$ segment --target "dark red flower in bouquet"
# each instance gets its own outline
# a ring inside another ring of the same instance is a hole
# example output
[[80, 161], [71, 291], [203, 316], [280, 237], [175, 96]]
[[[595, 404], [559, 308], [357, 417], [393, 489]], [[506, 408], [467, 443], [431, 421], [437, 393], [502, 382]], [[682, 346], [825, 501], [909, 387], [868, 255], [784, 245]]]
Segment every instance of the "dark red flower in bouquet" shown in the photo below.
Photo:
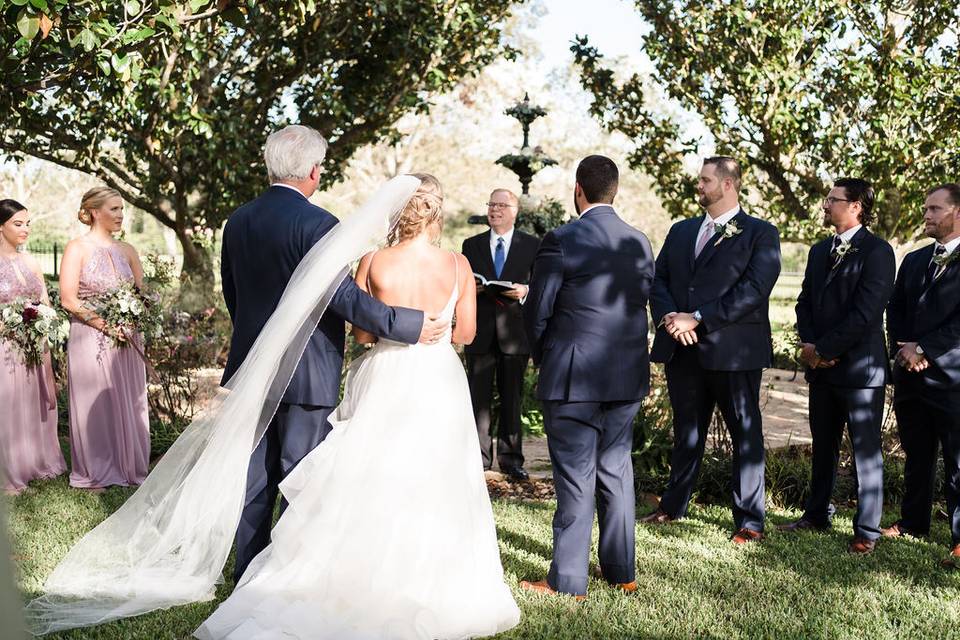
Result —
[[22, 314], [22, 318], [23, 322], [28, 323], [35, 321], [39, 316], [40, 314], [37, 308], [29, 306], [24, 308]]

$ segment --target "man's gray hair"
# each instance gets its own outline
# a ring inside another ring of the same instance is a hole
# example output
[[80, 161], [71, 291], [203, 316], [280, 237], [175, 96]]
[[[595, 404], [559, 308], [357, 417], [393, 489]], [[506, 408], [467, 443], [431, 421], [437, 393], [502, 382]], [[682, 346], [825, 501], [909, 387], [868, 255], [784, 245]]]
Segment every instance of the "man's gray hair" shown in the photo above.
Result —
[[271, 134], [267, 139], [263, 154], [270, 182], [285, 181], [298, 181], [306, 179], [314, 167], [322, 165], [329, 145], [324, 137], [315, 129], [301, 125], [290, 125]]

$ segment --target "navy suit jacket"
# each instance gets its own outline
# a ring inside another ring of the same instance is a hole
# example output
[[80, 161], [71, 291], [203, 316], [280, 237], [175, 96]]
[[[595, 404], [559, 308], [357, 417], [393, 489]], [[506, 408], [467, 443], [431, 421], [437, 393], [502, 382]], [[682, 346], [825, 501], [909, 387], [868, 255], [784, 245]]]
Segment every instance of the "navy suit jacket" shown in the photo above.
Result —
[[802, 342], [815, 344], [817, 352], [825, 359], [838, 361], [834, 367], [823, 369], [806, 369], [807, 382], [852, 388], [882, 387], [888, 382], [889, 364], [883, 329], [883, 313], [893, 291], [896, 271], [896, 257], [889, 244], [862, 227], [850, 240], [852, 250], [836, 265], [830, 254], [834, 236], [817, 243], [810, 249], [801, 291], [796, 305], [797, 331]]
[[[229, 380], [242, 363], [266, 322], [274, 312], [293, 272], [313, 245], [339, 222], [332, 214], [312, 204], [301, 194], [285, 187], [273, 186], [256, 199], [238, 208], [224, 226], [221, 259], [223, 293], [233, 324], [229, 355], [221, 384]], [[345, 320], [379, 336], [403, 343], [416, 343], [422, 328], [423, 312], [386, 306], [361, 290], [350, 277], [346, 277], [333, 297], [308, 343], [281, 402], [300, 405], [334, 406], [338, 403], [340, 381], [345, 343]]]
[[696, 331], [699, 341], [695, 346], [700, 364], [705, 370], [734, 371], [759, 369], [771, 366], [772, 344], [768, 310], [770, 294], [780, 274], [780, 248], [778, 231], [773, 225], [748, 215], [742, 210], [730, 220], [742, 230], [735, 236], [723, 239], [718, 232], [695, 259], [695, 246], [704, 217], [681, 220], [671, 227], [656, 262], [656, 272], [651, 295], [651, 309], [654, 321], [658, 326], [651, 355], [651, 361], [665, 363], [670, 361], [678, 344], [659, 323], [667, 313], [701, 311], [702, 320]]
[[598, 206], [586, 212], [582, 217], [548, 233], [542, 241], [534, 265], [529, 294], [523, 306], [524, 318], [534, 362], [540, 366], [537, 394], [538, 399], [574, 402], [638, 401], [649, 391], [648, 326], [646, 307], [654, 271], [653, 252], [646, 236], [620, 219], [611, 206]]
[[[495, 343], [502, 354], [524, 355], [529, 354], [530, 350], [523, 323], [522, 305], [517, 301], [485, 291], [477, 294], [477, 333], [474, 341], [464, 347], [467, 354], [479, 354], [493, 352]], [[490, 231], [467, 238], [462, 244], [462, 252], [470, 263], [472, 270], [490, 280], [502, 280], [524, 284], [529, 284], [533, 264], [539, 245], [537, 237], [515, 229], [501, 275], [497, 279], [490, 249]]]
[[902, 263], [887, 311], [887, 320], [891, 352], [897, 352], [897, 342], [918, 342], [931, 365], [919, 374], [908, 372], [900, 366], [894, 366], [894, 383], [918, 383], [929, 389], [960, 392], [960, 260], [954, 260], [939, 278], [931, 283], [926, 282], [926, 272], [933, 255], [934, 244], [907, 254]]

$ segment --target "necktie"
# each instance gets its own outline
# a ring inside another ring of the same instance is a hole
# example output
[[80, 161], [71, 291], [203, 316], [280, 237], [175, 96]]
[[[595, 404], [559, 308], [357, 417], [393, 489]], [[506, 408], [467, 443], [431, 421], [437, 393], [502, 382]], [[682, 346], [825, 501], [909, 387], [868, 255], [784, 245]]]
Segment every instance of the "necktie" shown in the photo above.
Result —
[[839, 235], [835, 235], [833, 241], [831, 251], [831, 255], [835, 255], [837, 250], [842, 243], [842, 239]]
[[[931, 284], [934, 280], [939, 267], [934, 259], [931, 259], [926, 275], [926, 284]], [[937, 243], [933, 256], [935, 257], [940, 256], [946, 253], [946, 247]]]
[[501, 236], [497, 241], [494, 258], [494, 265], [496, 277], [500, 278], [505, 261], [505, 254], [504, 241]]
[[712, 220], [708, 220], [702, 231], [695, 250], [695, 258], [697, 258], [705, 247], [708, 241], [711, 239], [715, 232], [715, 224]]

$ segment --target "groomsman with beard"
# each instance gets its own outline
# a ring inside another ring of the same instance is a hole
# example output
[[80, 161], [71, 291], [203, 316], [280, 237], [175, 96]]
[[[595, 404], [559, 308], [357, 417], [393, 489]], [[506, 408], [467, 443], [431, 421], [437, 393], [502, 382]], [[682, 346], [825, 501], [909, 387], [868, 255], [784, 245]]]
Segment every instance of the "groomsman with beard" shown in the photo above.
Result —
[[669, 483], [656, 511], [641, 520], [651, 524], [664, 524], [685, 516], [699, 471], [714, 407], [718, 406], [733, 441], [733, 512], [735, 531], [730, 540], [738, 544], [762, 539], [764, 523], [764, 448], [759, 397], [762, 369], [771, 365], [772, 347], [768, 309], [769, 297], [780, 273], [779, 233], [773, 225], [748, 215], [737, 202], [741, 181], [740, 165], [733, 158], [722, 156], [704, 159], [697, 188], [704, 216], [680, 221], [671, 227], [656, 262], [656, 272], [651, 294], [651, 308], [657, 330], [650, 360], [665, 363], [668, 390], [674, 414], [674, 440]]
[[467, 372], [484, 469], [491, 469], [494, 456], [491, 411], [495, 378], [500, 402], [496, 454], [500, 470], [512, 479], [525, 481], [529, 476], [523, 468], [521, 413], [524, 378], [530, 354], [530, 349], [524, 328], [521, 301], [527, 294], [530, 275], [539, 244], [538, 238], [514, 228], [519, 206], [518, 196], [506, 189], [496, 189], [488, 196], [487, 213], [490, 230], [466, 239], [462, 246], [462, 252], [470, 263], [472, 270], [489, 281], [500, 280], [514, 283], [514, 288], [498, 292], [486, 289], [478, 281], [477, 292], [477, 334], [473, 342], [465, 347]]
[[924, 204], [925, 234], [935, 239], [934, 243], [908, 254], [903, 260], [887, 312], [891, 350], [895, 355], [894, 380], [894, 406], [901, 443], [905, 453], [905, 487], [900, 519], [882, 531], [883, 536], [894, 537], [903, 535], [926, 536], [930, 527], [938, 444], [942, 447], [945, 477], [945, 492], [952, 539], [949, 563], [960, 561], [960, 247], [960, 184], [944, 184], [929, 191]]
[[810, 248], [801, 292], [796, 305], [797, 325], [809, 389], [809, 420], [813, 443], [811, 490], [802, 518], [779, 528], [785, 531], [828, 530], [835, 509], [830, 502], [835, 483], [844, 426], [850, 431], [858, 483], [858, 508], [854, 521], [854, 539], [848, 549], [853, 554], [871, 553], [879, 536], [882, 511], [883, 468], [881, 436], [885, 391], [889, 370], [883, 327], [883, 313], [893, 291], [897, 263], [891, 245], [869, 232], [875, 195], [869, 181], [847, 178], [837, 180], [823, 202], [823, 225], [833, 227], [836, 233]]

